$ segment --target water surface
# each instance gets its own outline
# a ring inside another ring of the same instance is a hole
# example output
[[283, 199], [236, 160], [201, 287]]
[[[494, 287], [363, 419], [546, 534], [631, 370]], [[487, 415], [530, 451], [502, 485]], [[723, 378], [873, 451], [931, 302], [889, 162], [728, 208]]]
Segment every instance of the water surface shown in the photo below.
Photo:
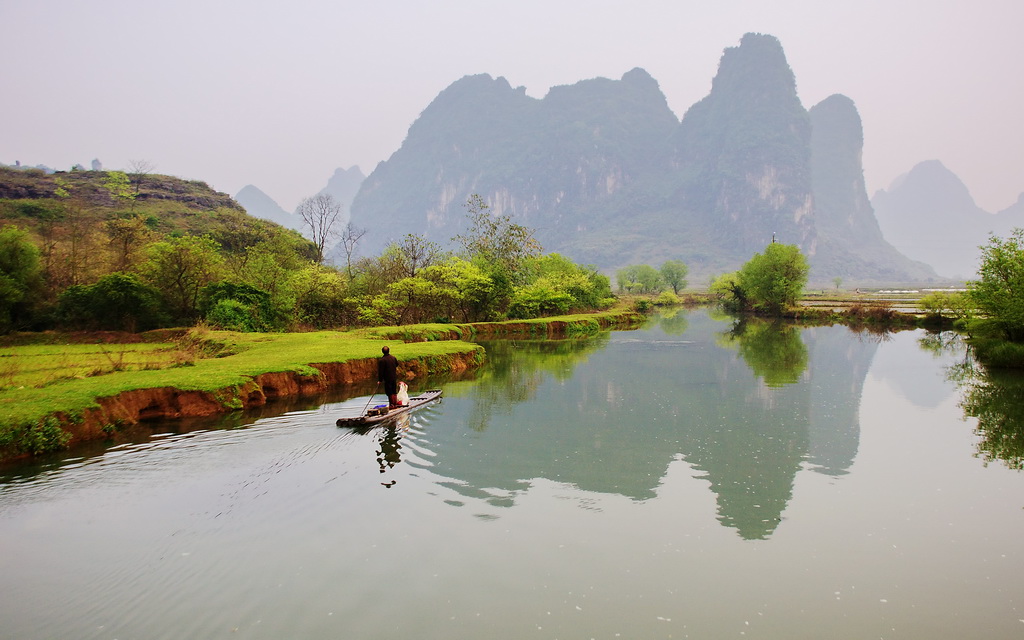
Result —
[[839, 327], [799, 328], [735, 322], [702, 310], [675, 314], [639, 331], [615, 332], [585, 340], [488, 342], [489, 365], [469, 381], [425, 381], [443, 386], [446, 398], [392, 427], [361, 433], [333, 426], [336, 417], [358, 412], [369, 400], [365, 394], [257, 419], [224, 418], [231, 430], [212, 423], [8, 473], [0, 482], [0, 563], [2, 636], [14, 638], [850, 638], [1017, 638], [1024, 634], [1024, 481], [1007, 451], [1006, 412], [965, 419], [964, 399], [989, 399], [948, 378], [966, 359], [961, 349], [925, 350], [918, 331], [880, 338]]

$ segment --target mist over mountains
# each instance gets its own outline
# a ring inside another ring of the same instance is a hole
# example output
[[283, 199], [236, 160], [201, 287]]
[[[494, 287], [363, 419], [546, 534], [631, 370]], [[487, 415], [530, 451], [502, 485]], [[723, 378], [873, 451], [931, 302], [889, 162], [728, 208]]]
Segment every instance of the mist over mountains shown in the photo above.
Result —
[[812, 279], [822, 282], [839, 276], [848, 282], [936, 281], [939, 276], [928, 266], [903, 255], [884, 239], [866, 193], [860, 160], [863, 141], [860, 119], [852, 99], [834, 95], [807, 111], [797, 97], [795, 79], [778, 40], [770, 35], [745, 34], [739, 46], [726, 49], [708, 95], [688, 110], [681, 121], [671, 112], [657, 82], [643, 69], [633, 69], [617, 80], [598, 78], [553, 88], [543, 99], [532, 98], [503, 79], [484, 74], [464, 77], [443, 90], [412, 125], [400, 149], [368, 175], [352, 205], [352, 222], [368, 229], [361, 252], [373, 253], [410, 232], [443, 244], [463, 229], [465, 200], [473, 193], [482, 195], [496, 214], [510, 214], [519, 223], [535, 228], [544, 248], [609, 271], [628, 264], [657, 264], [668, 259], [682, 259], [691, 267], [691, 281], [735, 269], [773, 240], [799, 245], [812, 264]]
[[979, 208], [962, 180], [936, 159], [919, 163], [907, 173], [897, 178], [888, 188], [877, 191], [871, 201], [885, 237], [906, 256], [931, 264], [940, 275], [960, 279], [974, 278], [978, 265], [979, 246], [987, 242], [991, 234], [1001, 237], [1007, 237], [1015, 227], [1024, 227], [1024, 194], [1010, 207], [994, 214]]

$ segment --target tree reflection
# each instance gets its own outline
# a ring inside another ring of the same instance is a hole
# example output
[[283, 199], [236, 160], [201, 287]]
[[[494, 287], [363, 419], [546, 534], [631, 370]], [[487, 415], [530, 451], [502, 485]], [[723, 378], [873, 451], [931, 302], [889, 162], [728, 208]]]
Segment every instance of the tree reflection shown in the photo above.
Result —
[[1002, 461], [1009, 469], [1024, 470], [1024, 375], [1017, 371], [987, 370], [968, 358], [950, 368], [949, 377], [960, 384], [963, 394], [960, 404], [966, 417], [977, 418], [976, 434], [981, 438], [977, 445], [979, 455], [985, 462]]
[[689, 323], [686, 311], [680, 308], [663, 311], [660, 315], [659, 322], [660, 329], [667, 335], [671, 335], [675, 336], [684, 334], [689, 327]]
[[577, 339], [547, 340], [496, 340], [482, 343], [487, 351], [487, 363], [476, 379], [475, 403], [470, 419], [470, 426], [475, 431], [483, 433], [487, 428], [494, 413], [508, 415], [514, 406], [534, 397], [539, 386], [550, 378], [556, 382], [563, 382], [571, 378], [576, 367], [587, 359], [590, 354], [605, 348], [609, 339], [608, 332], [595, 336]]
[[720, 345], [736, 348], [740, 355], [756, 376], [761, 378], [768, 387], [779, 387], [798, 382], [808, 365], [808, 351], [796, 326], [779, 320], [768, 321], [757, 318], [744, 317], [737, 319], [731, 330], [721, 335]]

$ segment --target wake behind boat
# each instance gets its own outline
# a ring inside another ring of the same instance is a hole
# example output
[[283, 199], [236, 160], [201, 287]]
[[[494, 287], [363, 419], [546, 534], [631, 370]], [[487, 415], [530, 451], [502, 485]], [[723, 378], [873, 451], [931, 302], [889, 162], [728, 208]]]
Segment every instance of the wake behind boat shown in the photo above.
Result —
[[440, 398], [443, 390], [437, 389], [430, 389], [417, 396], [410, 398], [408, 404], [389, 409], [386, 404], [371, 408], [363, 414], [359, 416], [339, 418], [336, 423], [339, 427], [351, 426], [356, 427], [381, 423], [395, 418]]

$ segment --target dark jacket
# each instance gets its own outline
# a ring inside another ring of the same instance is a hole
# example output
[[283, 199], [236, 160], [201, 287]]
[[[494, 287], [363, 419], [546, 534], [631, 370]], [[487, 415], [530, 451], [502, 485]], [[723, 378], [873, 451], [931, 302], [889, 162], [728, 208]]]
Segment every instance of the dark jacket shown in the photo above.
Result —
[[387, 354], [379, 358], [378, 363], [378, 381], [383, 383], [385, 388], [385, 393], [389, 395], [397, 394], [398, 391], [397, 386], [398, 377], [397, 372], [398, 361], [393, 355]]

